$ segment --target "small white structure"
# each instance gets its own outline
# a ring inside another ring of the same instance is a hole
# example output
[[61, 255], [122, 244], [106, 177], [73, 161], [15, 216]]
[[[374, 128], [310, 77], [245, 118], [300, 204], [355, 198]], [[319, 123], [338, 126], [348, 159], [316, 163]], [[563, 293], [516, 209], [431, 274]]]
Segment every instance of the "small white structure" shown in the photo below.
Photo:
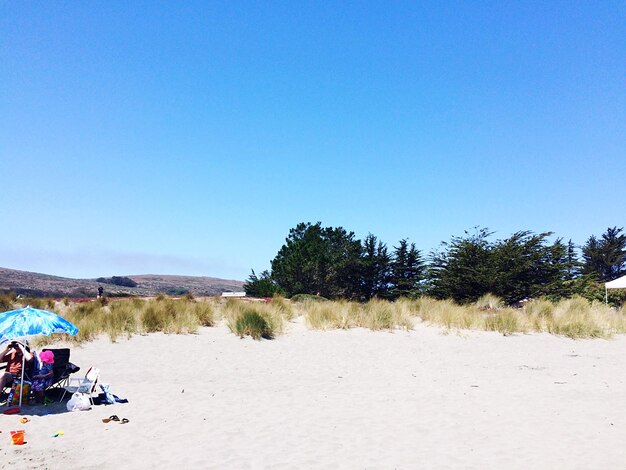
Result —
[[605, 303], [609, 304], [608, 303], [608, 289], [626, 289], [626, 276], [622, 276], [622, 277], [616, 279], [612, 281], [605, 283]]
[[246, 293], [244, 292], [222, 292], [221, 297], [241, 298], [246, 296]]

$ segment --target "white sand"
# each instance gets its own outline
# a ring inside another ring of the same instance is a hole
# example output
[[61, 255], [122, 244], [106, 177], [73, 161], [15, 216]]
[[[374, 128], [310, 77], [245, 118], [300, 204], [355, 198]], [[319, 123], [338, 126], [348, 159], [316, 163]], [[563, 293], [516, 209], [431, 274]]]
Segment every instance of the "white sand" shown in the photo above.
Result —
[[[414, 331], [374, 332], [360, 329], [324, 332], [308, 331], [298, 319], [285, 335], [271, 341], [240, 340], [223, 326], [203, 329], [198, 335], [141, 335], [112, 345], [107, 338], [73, 349], [72, 360], [86, 370], [92, 364], [101, 368], [103, 381], [111, 383], [113, 392], [130, 400], [128, 405], [96, 406], [90, 411], [38, 415], [44, 407], [25, 407], [32, 421], [21, 426], [18, 416], [0, 415], [0, 460], [3, 468], [254, 468], [520, 468], [624, 468], [626, 464], [626, 338], [575, 341], [543, 334], [504, 337], [496, 333], [472, 332], [445, 334], [438, 328], [418, 325]], [[27, 444], [21, 447], [9, 445], [11, 429], [25, 429]], [[113, 414], [131, 419], [129, 424], [101, 423], [101, 419]], [[58, 429], [66, 432], [62, 437], [50, 437]], [[59, 405], [45, 408], [60, 411]]]

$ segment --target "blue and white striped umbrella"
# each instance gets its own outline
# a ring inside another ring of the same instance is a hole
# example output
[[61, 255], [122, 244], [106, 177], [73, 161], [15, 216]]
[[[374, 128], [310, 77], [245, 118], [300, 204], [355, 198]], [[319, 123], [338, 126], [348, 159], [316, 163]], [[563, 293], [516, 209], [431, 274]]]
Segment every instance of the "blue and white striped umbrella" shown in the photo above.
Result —
[[78, 328], [73, 324], [52, 312], [33, 308], [29, 306], [24, 308], [8, 311], [0, 314], [0, 337], [4, 340], [33, 335], [44, 335], [48, 336], [54, 333], [62, 333], [69, 334], [73, 336], [78, 333]]

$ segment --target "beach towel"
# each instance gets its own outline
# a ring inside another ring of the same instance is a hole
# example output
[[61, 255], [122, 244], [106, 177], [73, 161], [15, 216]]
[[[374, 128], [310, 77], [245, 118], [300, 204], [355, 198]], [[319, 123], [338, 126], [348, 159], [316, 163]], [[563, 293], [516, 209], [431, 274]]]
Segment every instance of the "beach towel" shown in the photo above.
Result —
[[128, 403], [128, 399], [122, 399], [115, 395], [110, 391], [110, 384], [100, 384], [100, 387], [103, 393], [101, 395], [105, 404], [124, 403]]

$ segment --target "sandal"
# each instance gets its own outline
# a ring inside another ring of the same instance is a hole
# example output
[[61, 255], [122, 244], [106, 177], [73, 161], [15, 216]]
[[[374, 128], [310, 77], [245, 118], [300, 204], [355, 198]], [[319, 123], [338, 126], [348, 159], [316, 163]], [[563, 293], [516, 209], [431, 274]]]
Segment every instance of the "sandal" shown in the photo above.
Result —
[[130, 422], [129, 419], [125, 418], [121, 418], [123, 419], [120, 422], [120, 424], [125, 424]]
[[101, 419], [103, 423], [107, 423], [111, 421], [120, 421], [119, 417], [117, 415], [113, 415], [108, 418]]

